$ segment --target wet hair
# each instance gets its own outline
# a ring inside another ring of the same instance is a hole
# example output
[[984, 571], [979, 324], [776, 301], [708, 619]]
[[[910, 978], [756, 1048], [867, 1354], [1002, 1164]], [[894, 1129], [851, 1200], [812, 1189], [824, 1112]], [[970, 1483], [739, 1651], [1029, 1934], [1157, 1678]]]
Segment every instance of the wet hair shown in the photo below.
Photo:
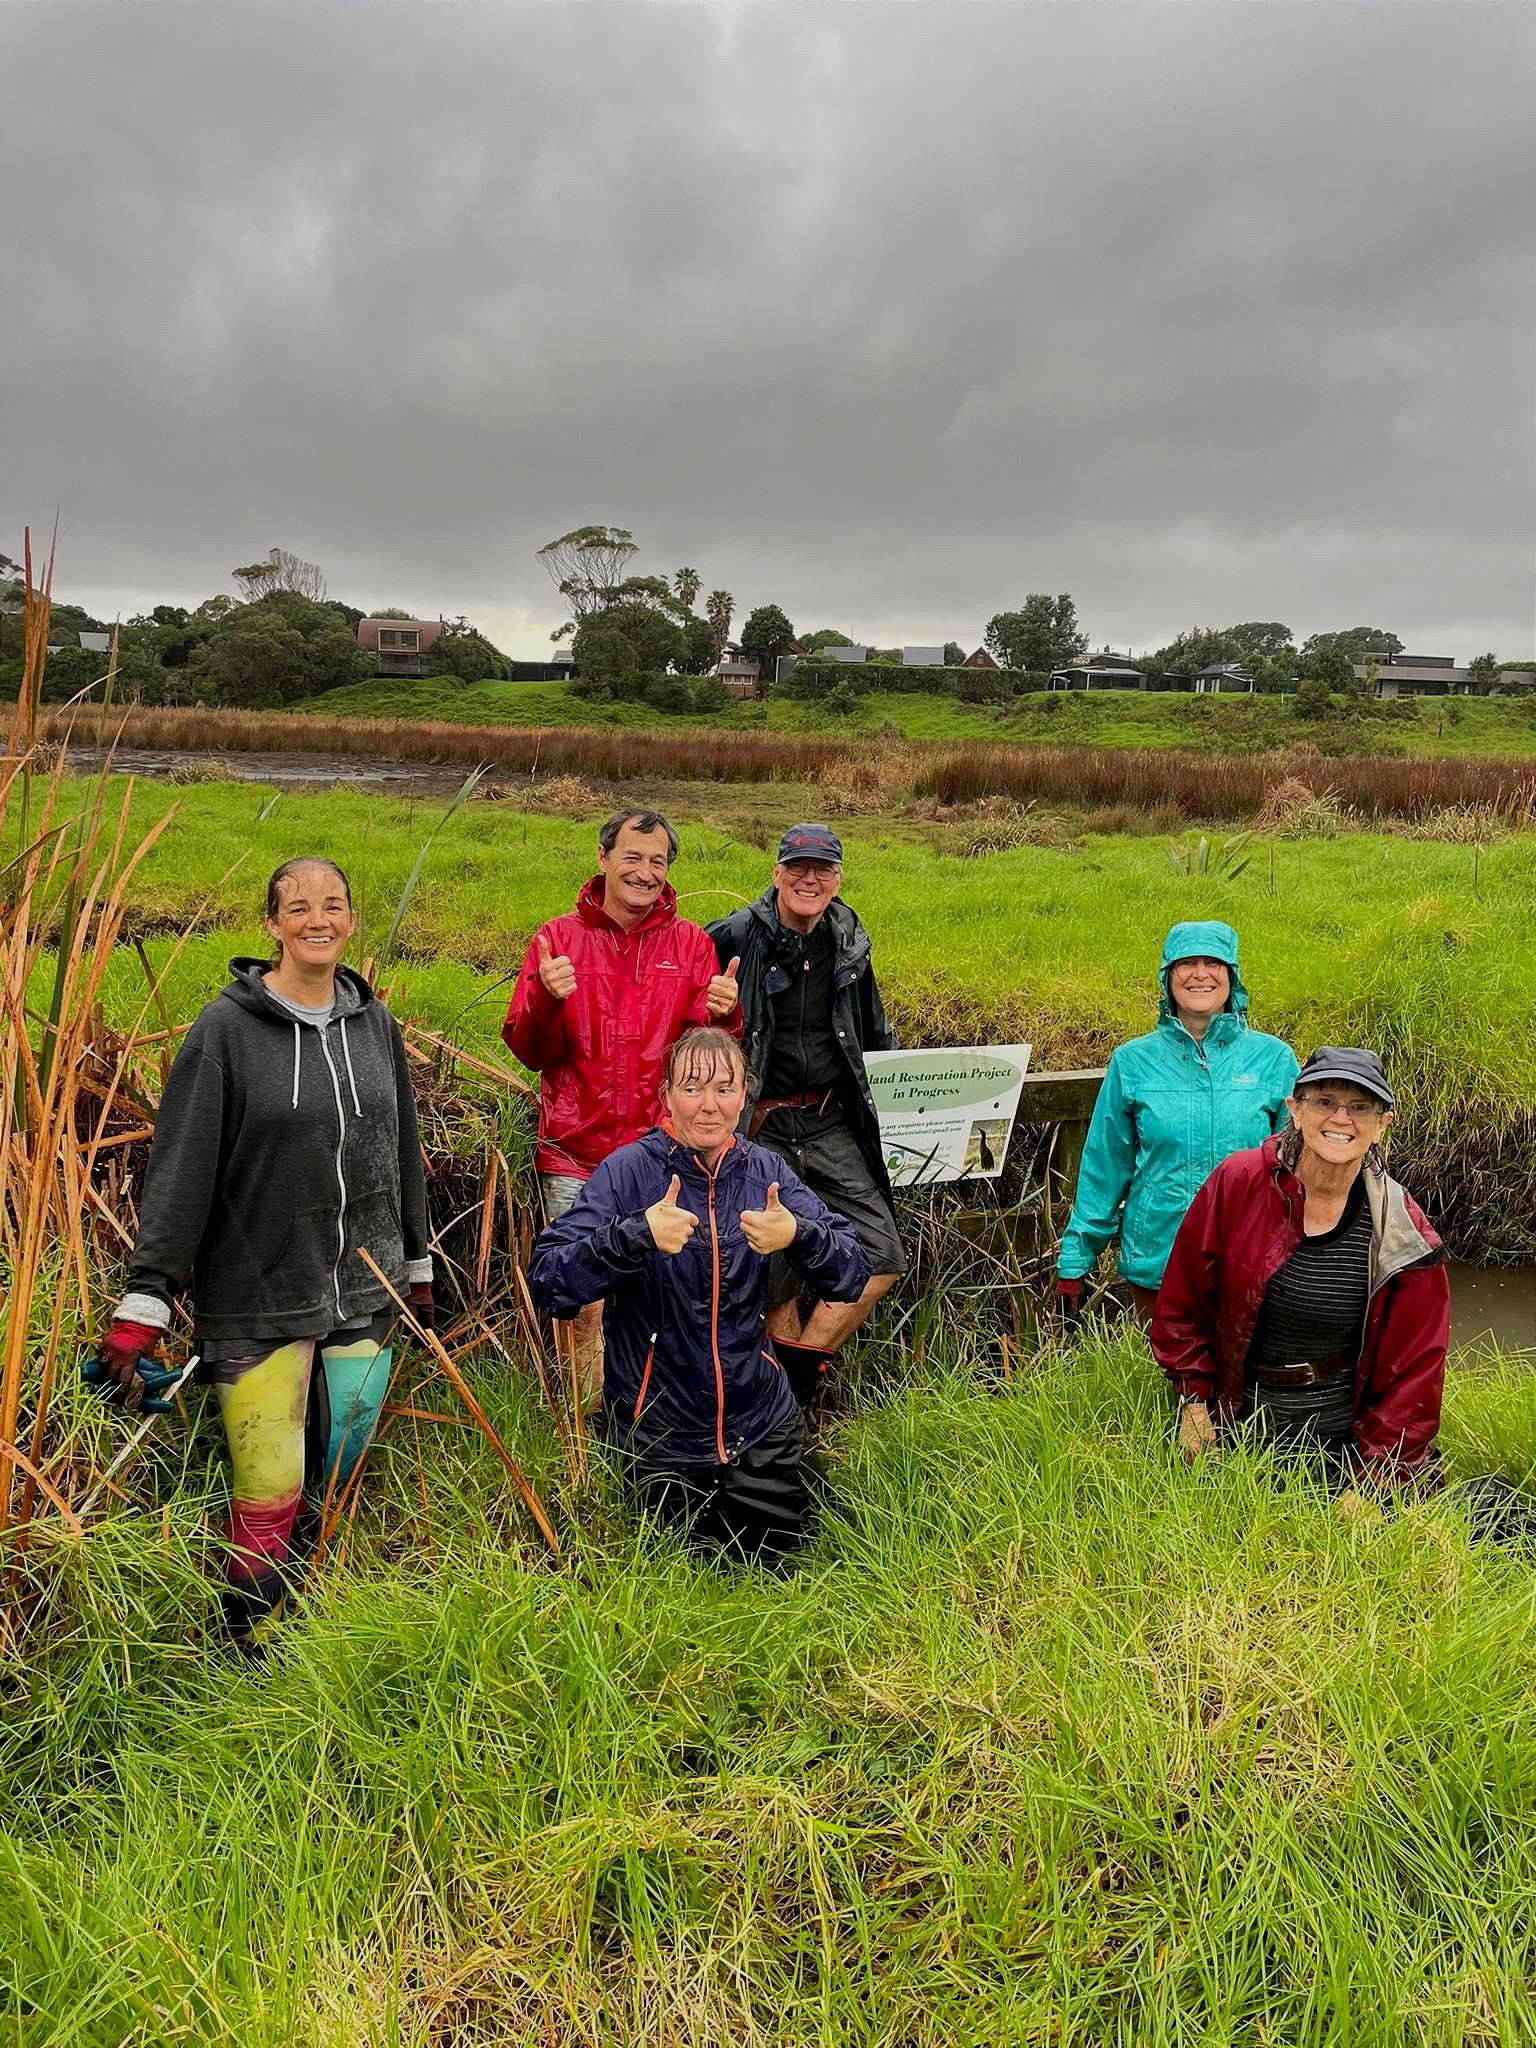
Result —
[[[332, 860], [323, 856], [299, 856], [286, 861], [276, 869], [268, 881], [266, 901], [266, 918], [272, 922], [278, 921], [282, 910], [280, 885], [304, 869], [317, 868], [334, 875], [338, 879], [350, 911], [352, 902], [349, 880], [344, 870]], [[277, 949], [269, 964], [274, 969], [280, 967], [283, 959], [283, 944], [278, 940]]]
[[603, 854], [611, 853], [621, 832], [626, 825], [633, 824], [640, 833], [648, 835], [658, 830], [664, 831], [667, 837], [669, 866], [677, 858], [679, 850], [677, 835], [666, 818], [656, 810], [631, 808], [618, 811], [605, 821], [598, 833], [598, 847]]
[[688, 1081], [700, 1082], [711, 1078], [722, 1060], [733, 1072], [739, 1069], [744, 1083], [749, 1086], [752, 1078], [740, 1043], [731, 1033], [719, 1027], [702, 1027], [686, 1033], [673, 1044], [668, 1053], [664, 1078], [667, 1088]]
[[332, 874], [340, 881], [349, 909], [352, 903], [350, 884], [346, 873], [335, 861], [323, 856], [300, 856], [289, 859], [277, 868], [268, 880], [266, 898], [266, 917], [275, 920], [280, 916], [282, 907], [280, 888], [281, 883], [307, 868], [318, 868]]

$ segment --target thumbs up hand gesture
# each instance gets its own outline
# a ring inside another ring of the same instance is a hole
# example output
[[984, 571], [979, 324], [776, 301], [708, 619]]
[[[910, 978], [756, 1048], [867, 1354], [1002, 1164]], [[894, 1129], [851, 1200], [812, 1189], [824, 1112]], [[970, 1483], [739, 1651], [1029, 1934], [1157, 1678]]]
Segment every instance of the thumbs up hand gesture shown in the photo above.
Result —
[[679, 1206], [680, 1178], [674, 1174], [664, 1195], [643, 1212], [657, 1250], [670, 1257], [675, 1257], [684, 1249], [698, 1225], [698, 1217], [692, 1212]]
[[797, 1222], [794, 1213], [780, 1203], [778, 1185], [775, 1181], [768, 1187], [764, 1207], [760, 1210], [744, 1210], [739, 1214], [742, 1231], [751, 1249], [763, 1255], [785, 1250], [793, 1241], [797, 1232]]
[[737, 956], [730, 961], [724, 971], [711, 978], [706, 991], [706, 1010], [710, 1019], [718, 1021], [730, 1015], [737, 1007], [739, 996], [737, 976], [741, 958]]
[[576, 976], [573, 964], [567, 955], [554, 955], [548, 936], [541, 930], [536, 936], [539, 959], [539, 978], [547, 993], [557, 1001], [565, 1001], [576, 989]]

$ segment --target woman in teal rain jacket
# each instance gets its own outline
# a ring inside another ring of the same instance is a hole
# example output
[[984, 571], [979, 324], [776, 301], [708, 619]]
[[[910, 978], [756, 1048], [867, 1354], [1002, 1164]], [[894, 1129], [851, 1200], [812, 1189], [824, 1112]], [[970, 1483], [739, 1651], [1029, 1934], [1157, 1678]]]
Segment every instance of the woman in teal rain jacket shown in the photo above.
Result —
[[1290, 1045], [1247, 1025], [1248, 994], [1239, 974], [1237, 934], [1227, 923], [1210, 920], [1179, 923], [1168, 932], [1162, 955], [1158, 1025], [1153, 1031], [1119, 1046], [1111, 1057], [1086, 1140], [1074, 1204], [1058, 1259], [1058, 1299], [1065, 1320], [1074, 1320], [1081, 1308], [1085, 1280], [1104, 1248], [1119, 1236], [1119, 1276], [1130, 1285], [1137, 1314], [1149, 1318], [1177, 1230], [1199, 1188], [1220, 1163], [1237, 1150], [1256, 1146], [1287, 1122], [1286, 1101], [1299, 1067]]

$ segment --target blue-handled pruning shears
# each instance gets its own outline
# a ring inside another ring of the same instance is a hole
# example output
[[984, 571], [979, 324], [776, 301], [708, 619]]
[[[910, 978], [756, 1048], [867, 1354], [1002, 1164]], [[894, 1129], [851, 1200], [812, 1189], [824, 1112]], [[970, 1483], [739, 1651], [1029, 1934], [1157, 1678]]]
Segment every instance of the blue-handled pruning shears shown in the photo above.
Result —
[[[178, 1392], [189, 1381], [202, 1360], [194, 1353], [181, 1368], [164, 1367], [141, 1355], [134, 1369], [144, 1388], [142, 1407], [145, 1418], [107, 1468], [85, 1501], [76, 1506], [74, 1512], [82, 1521], [118, 1473], [123, 1469], [154, 1428], [161, 1415], [169, 1411]], [[105, 1399], [113, 1400], [120, 1389], [98, 1350], [82, 1361], [81, 1372], [83, 1383], [98, 1388]]]
[[[136, 1362], [135, 1373], [144, 1390], [139, 1411], [146, 1415], [161, 1415], [171, 1409], [173, 1397], [198, 1361], [194, 1358], [186, 1368], [167, 1367], [157, 1363], [151, 1356], [141, 1355]], [[88, 1354], [81, 1364], [81, 1377], [84, 1384], [97, 1388], [107, 1401], [115, 1401], [123, 1391], [99, 1350]]]

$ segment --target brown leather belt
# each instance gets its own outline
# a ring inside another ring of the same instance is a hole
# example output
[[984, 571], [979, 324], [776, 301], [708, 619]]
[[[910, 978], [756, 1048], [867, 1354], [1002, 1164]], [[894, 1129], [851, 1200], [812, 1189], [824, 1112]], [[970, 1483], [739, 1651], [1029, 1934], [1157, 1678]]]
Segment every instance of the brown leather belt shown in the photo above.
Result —
[[1351, 1369], [1355, 1361], [1351, 1353], [1339, 1352], [1315, 1361], [1279, 1366], [1249, 1365], [1244, 1376], [1261, 1386], [1272, 1388], [1308, 1387], [1337, 1376]]
[[824, 1116], [836, 1100], [836, 1087], [821, 1091], [801, 1093], [783, 1097], [760, 1099], [754, 1107], [748, 1127], [748, 1138], [755, 1137], [762, 1123], [769, 1114], [779, 1109], [813, 1109], [818, 1116]]

